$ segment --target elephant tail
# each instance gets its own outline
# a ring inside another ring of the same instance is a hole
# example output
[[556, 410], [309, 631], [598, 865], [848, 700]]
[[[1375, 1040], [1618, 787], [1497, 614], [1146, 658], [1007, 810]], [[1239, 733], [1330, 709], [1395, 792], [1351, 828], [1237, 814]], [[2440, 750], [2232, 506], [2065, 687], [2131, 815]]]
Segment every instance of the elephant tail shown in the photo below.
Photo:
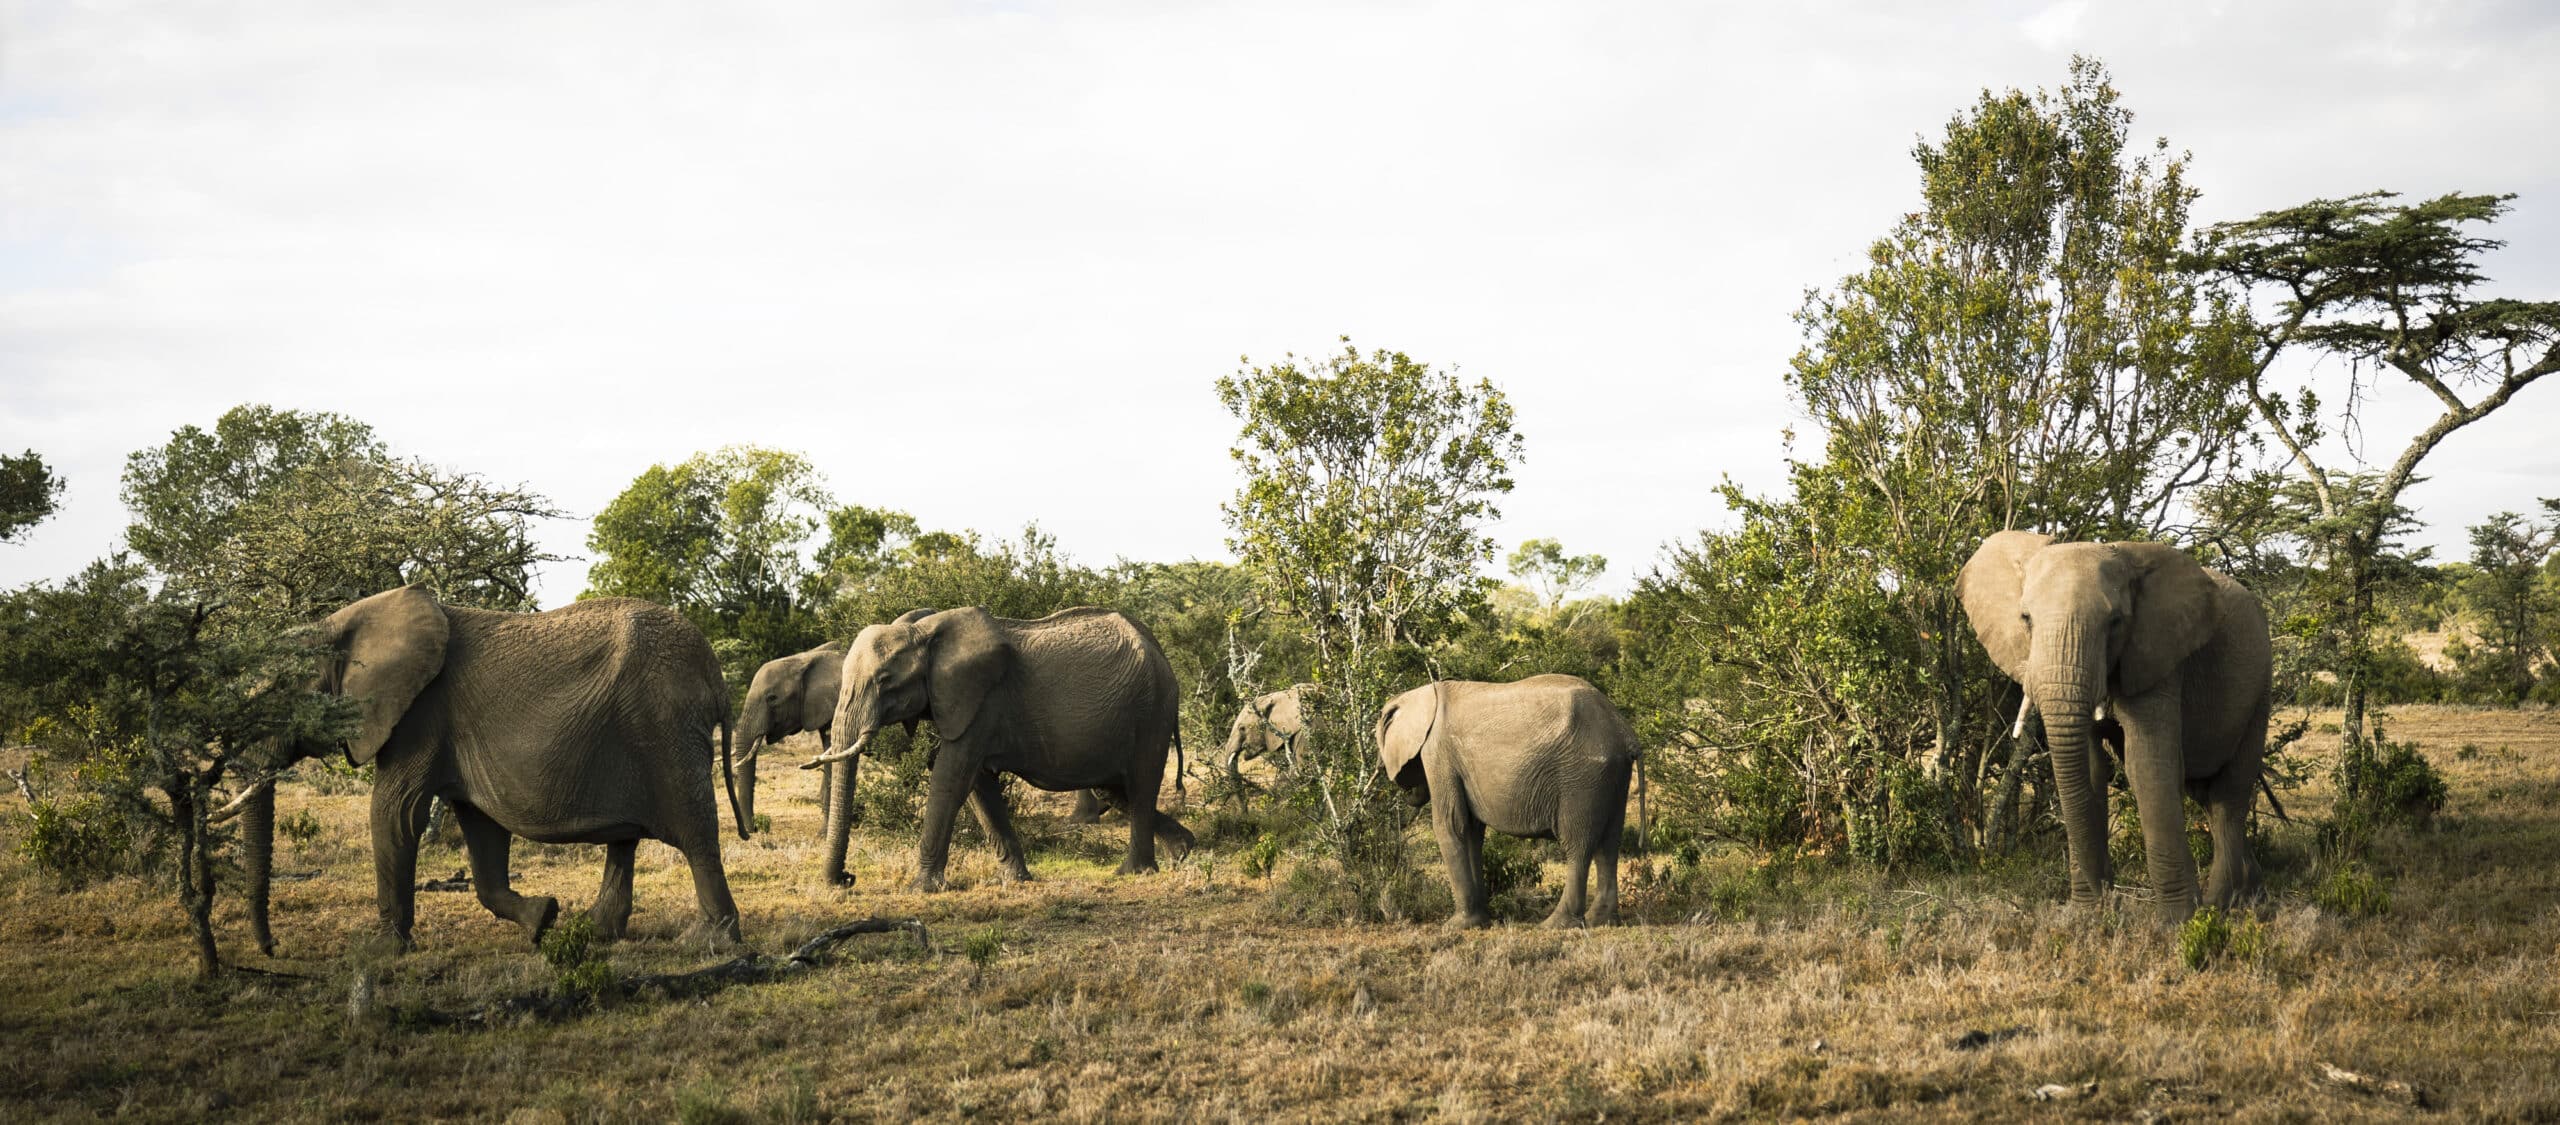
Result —
[[1636, 789], [1639, 814], [1639, 829], [1636, 851], [1640, 856], [1649, 848], [1649, 813], [1647, 805], [1650, 784], [1646, 779], [1643, 756], [1640, 752], [1635, 756], [1634, 765], [1637, 784]]
[[1174, 779], [1178, 798], [1186, 796], [1185, 779], [1187, 768], [1183, 743], [1178, 722], [1173, 731], [1172, 741], [1177, 760], [1177, 767]]
[[732, 723], [727, 711], [725, 691], [722, 695], [721, 713], [718, 719], [719, 735], [719, 756], [724, 786], [727, 792], [737, 833], [742, 840], [750, 839], [750, 826], [741, 803], [732, 764]]

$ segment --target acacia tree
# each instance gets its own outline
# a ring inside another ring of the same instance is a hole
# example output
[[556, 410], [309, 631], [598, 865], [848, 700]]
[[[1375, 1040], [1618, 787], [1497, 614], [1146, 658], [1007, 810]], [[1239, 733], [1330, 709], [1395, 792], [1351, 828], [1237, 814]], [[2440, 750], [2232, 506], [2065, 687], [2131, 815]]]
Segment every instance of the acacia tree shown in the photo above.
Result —
[[539, 494], [393, 456], [364, 422], [338, 415], [245, 405], [226, 412], [211, 431], [183, 426], [164, 444], [129, 456], [122, 497], [135, 518], [125, 534], [129, 545], [181, 594], [297, 625], [361, 597], [411, 582], [427, 582], [447, 602], [506, 610], [531, 609], [534, 569], [556, 559], [532, 542], [532, 522], [561, 515]]
[[1291, 799], [1313, 813], [1325, 845], [1347, 868], [1397, 865], [1399, 816], [1381, 804], [1370, 725], [1393, 674], [1427, 671], [1422, 647], [1450, 630], [1464, 610], [1483, 606], [1489, 581], [1478, 574], [1496, 550], [1480, 526], [1499, 515], [1494, 499], [1512, 488], [1511, 466], [1522, 454], [1510, 403], [1489, 381], [1463, 382], [1453, 370], [1436, 370], [1402, 353], [1376, 349], [1364, 355], [1346, 337], [1338, 353], [1247, 367], [1215, 384], [1220, 401], [1243, 424], [1232, 453], [1245, 479], [1224, 511], [1232, 536], [1228, 542], [1266, 607], [1299, 623], [1307, 633], [1312, 678], [1322, 689], [1308, 721], [1317, 732], [1311, 755], [1283, 764]]
[[2481, 642], [2476, 660], [2457, 659], [2456, 664], [2481, 683], [2482, 693], [2507, 704], [2521, 701], [2534, 690], [2536, 669], [2550, 654], [2550, 622], [2560, 603], [2546, 569], [2560, 547], [2560, 500], [2544, 499], [2542, 519], [2529, 519], [2515, 512], [2499, 512], [2469, 530], [2473, 551], [2470, 571], [2460, 581], [2461, 602], [2479, 619]]
[[[1859, 851], [1886, 857], [1939, 845], [1877, 829], [1939, 815], [1942, 797], [1976, 833], [1997, 836], [2029, 760], [2025, 743], [2001, 756], [2001, 695], [1952, 594], [1957, 569], [1986, 534], [2027, 526], [2074, 538], [2158, 537], [2178, 530], [2184, 494], [2228, 471], [2247, 434], [2247, 410], [2231, 400], [2241, 377], [2242, 322], [2179, 268], [2194, 191], [2163, 141], [2144, 152], [2129, 144], [2131, 118], [2098, 62], [2079, 58], [2056, 93], [1987, 92], [1914, 153], [1923, 205], [1870, 247], [1867, 268], [1809, 296], [1796, 317], [1806, 340], [1786, 379], [1821, 433], [1820, 456], [1792, 461], [1786, 495], [1761, 499], [1723, 488], [1742, 526], [1676, 550], [1639, 596], [1639, 615], [1695, 654], [1651, 653], [1639, 663], [1688, 683], [1655, 701], [1657, 732], [1731, 763], [1700, 773], [1702, 796], [1756, 791], [1766, 806], [1735, 813], [1763, 841], [1797, 831], [1842, 837]], [[1792, 780], [1747, 785], [1733, 771]]]
[[17, 456], [0, 456], [0, 542], [9, 542], [55, 512], [65, 485], [33, 450], [29, 450]]
[[[2382, 559], [2402, 495], [2426, 457], [2450, 435], [2506, 405], [2525, 387], [2560, 368], [2560, 302], [2477, 297], [2481, 256], [2504, 243], [2468, 232], [2503, 215], [2512, 196], [2450, 194], [2417, 203], [2395, 204], [2396, 193], [2377, 191], [2336, 200], [2320, 199], [2207, 230], [2191, 264], [2239, 299], [2268, 302], [2270, 314], [2253, 335], [2243, 388], [2265, 433], [2280, 443], [2317, 509], [2305, 532], [2339, 581], [2326, 626], [2337, 634], [2343, 703], [2342, 740], [2350, 749], [2363, 741]], [[2380, 379], [2403, 378], [2442, 407], [2379, 467], [2364, 461], [2364, 450], [2391, 448], [2369, 442], [2364, 409]], [[2345, 360], [2339, 365], [2301, 364], [2298, 378], [2276, 362], [2294, 351]], [[2321, 442], [2333, 433], [2354, 437], [2333, 454]], [[2319, 393], [2334, 370], [2338, 394]]]

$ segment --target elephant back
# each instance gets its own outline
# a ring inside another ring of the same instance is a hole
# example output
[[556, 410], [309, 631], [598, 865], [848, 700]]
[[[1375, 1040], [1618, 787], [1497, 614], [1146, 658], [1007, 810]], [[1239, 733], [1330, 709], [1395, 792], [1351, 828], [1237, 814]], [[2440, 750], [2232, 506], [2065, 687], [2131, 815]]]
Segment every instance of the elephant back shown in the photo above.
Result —
[[1112, 723], [1131, 713], [1148, 715], [1163, 726], [1162, 736], [1169, 736], [1179, 701], [1169, 663], [1151, 633], [1140, 623], [1118, 611], [1078, 606], [1032, 621], [996, 620], [1015, 650], [1011, 676], [1017, 677], [1021, 699], [1039, 713], [1066, 723]]

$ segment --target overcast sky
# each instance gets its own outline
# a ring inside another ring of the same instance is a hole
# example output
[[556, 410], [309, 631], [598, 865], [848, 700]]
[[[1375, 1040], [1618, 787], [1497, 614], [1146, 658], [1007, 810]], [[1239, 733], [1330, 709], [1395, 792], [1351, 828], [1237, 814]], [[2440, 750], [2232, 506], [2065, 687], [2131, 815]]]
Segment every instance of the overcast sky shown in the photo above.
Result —
[[[2541, 3], [1507, 4], [627, 4], [0, 4], [0, 446], [36, 448], [71, 481], [66, 510], [0, 555], [0, 584], [64, 575], [119, 543], [122, 458], [244, 400], [355, 415], [402, 453], [532, 486], [578, 515], [544, 530], [554, 551], [582, 555], [586, 519], [647, 465], [742, 441], [808, 452], [844, 501], [909, 510], [927, 525], [1008, 534], [1035, 519], [1083, 562], [1222, 556], [1233, 425], [1210, 389], [1238, 360], [1328, 350], [1341, 334], [1494, 380], [1515, 400], [1528, 454], [1495, 535], [1605, 553], [1621, 590], [1672, 541], [1725, 518], [1710, 489], [1726, 473], [1762, 490], [1780, 480], [1794, 311], [1805, 289], [1837, 281], [1918, 197], [1909, 148], [1988, 88], [2060, 86], [2073, 51], [2105, 60], [2142, 136], [2190, 151], [2205, 222], [2372, 188], [2519, 192], [2492, 267], [2498, 294], [2560, 297], [2560, 7]], [[2445, 445], [2413, 500], [2446, 545], [2483, 514], [2560, 494], [2560, 378]], [[544, 574], [546, 605], [576, 595], [583, 559]], [[2411, 415], [2382, 412], [2377, 439], [2397, 448]]]

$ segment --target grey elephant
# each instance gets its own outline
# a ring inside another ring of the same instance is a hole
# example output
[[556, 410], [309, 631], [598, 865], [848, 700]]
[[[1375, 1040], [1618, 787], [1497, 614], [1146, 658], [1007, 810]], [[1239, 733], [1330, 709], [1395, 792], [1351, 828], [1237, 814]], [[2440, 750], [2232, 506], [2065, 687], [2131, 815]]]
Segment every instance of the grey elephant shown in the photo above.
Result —
[[[632, 599], [593, 599], [543, 613], [504, 613], [443, 605], [413, 584], [346, 605], [316, 626], [317, 635], [336, 655], [319, 682], [320, 690], [359, 701], [363, 725], [343, 747], [351, 763], [375, 766], [371, 811], [378, 908], [383, 928], [406, 946], [413, 926], [416, 857], [433, 798], [444, 799], [460, 822], [477, 897], [493, 914], [519, 923], [536, 942], [558, 915], [555, 898], [519, 896], [507, 883], [511, 839], [607, 845], [603, 883], [590, 914], [603, 936], [621, 936], [631, 910], [634, 855], [640, 839], [661, 839], [685, 855], [704, 919], [732, 941], [739, 937], [739, 917], [723, 873], [711, 768], [716, 726], [721, 767], [729, 768], [728, 693], [710, 647], [698, 631], [670, 608]], [[261, 950], [273, 954], [268, 914], [274, 795], [271, 781], [244, 794], [242, 818], [251, 925]], [[339, 749], [305, 744], [290, 751], [296, 760]], [[742, 839], [748, 826], [732, 785], [731, 801]]]
[[[1620, 712], [1598, 689], [1578, 677], [1548, 674], [1509, 683], [1439, 681], [1404, 693], [1382, 707], [1375, 729], [1382, 767], [1413, 805], [1427, 803], [1457, 906], [1449, 924], [1457, 929], [1481, 927], [1491, 923], [1481, 862], [1487, 828], [1517, 837], [1557, 840], [1567, 856], [1567, 884], [1545, 926], [1562, 927], [1617, 922], [1617, 866], [1630, 779], [1641, 755], [1633, 731]], [[1586, 883], [1596, 862], [1598, 887], [1586, 910]]]
[[1304, 735], [1303, 707], [1306, 696], [1317, 689], [1313, 684], [1300, 683], [1283, 690], [1263, 694], [1245, 702], [1231, 720], [1230, 729], [1222, 747], [1227, 771], [1242, 802], [1246, 792], [1240, 763], [1268, 755], [1285, 753], [1296, 747]]
[[2184, 799], [2193, 795], [2208, 811], [2214, 858], [2201, 895], [2205, 903], [2225, 907], [2256, 894], [2259, 873], [2244, 834], [2263, 766], [2271, 695], [2271, 648], [2266, 615], [2254, 594], [2170, 546], [2152, 543], [2069, 543], [2026, 531], [2005, 531], [1988, 537], [1963, 568], [1957, 588], [1968, 619], [1994, 663], [2026, 689], [2018, 724], [2031, 708], [2043, 715], [2069, 849], [2072, 901], [2096, 902], [2110, 886], [2107, 789], [2112, 770], [2093, 728], [2110, 713], [2123, 730], [2123, 766], [2135, 801], [2154, 891], [2165, 918], [2183, 920], [2198, 906], [2197, 871], [2186, 841]]
[[1170, 753], [1178, 747], [1176, 686], [1169, 663], [1146, 627], [1116, 611], [1078, 606], [1032, 621], [1002, 619], [976, 607], [913, 615], [862, 630], [847, 653], [834, 729], [851, 732], [842, 745], [802, 766], [809, 770], [842, 761], [850, 767], [871, 737], [888, 724], [932, 720], [940, 744], [931, 768], [915, 881], [921, 890], [942, 889], [954, 817], [963, 798], [971, 799], [987, 838], [998, 847], [1000, 876], [1008, 882], [1029, 878], [1024, 852], [1011, 823], [999, 773], [1009, 773], [1044, 791], [1099, 789], [1128, 814], [1131, 838], [1121, 873], [1153, 871], [1159, 839], [1179, 857], [1193, 844], [1190, 831], [1155, 807]]
[[[735, 743], [740, 759], [737, 785], [742, 815], [753, 821], [761, 746], [807, 731], [819, 735], [821, 754], [828, 748], [837, 698], [840, 694], [845, 644], [833, 640], [817, 648], [771, 660], [760, 666], [752, 677], [739, 712]], [[852, 766], [840, 763], [827, 771], [820, 788], [822, 817], [831, 822], [839, 790], [850, 792]], [[824, 868], [829, 881], [837, 883], [851, 882], [844, 871], [845, 836], [832, 836]]]

